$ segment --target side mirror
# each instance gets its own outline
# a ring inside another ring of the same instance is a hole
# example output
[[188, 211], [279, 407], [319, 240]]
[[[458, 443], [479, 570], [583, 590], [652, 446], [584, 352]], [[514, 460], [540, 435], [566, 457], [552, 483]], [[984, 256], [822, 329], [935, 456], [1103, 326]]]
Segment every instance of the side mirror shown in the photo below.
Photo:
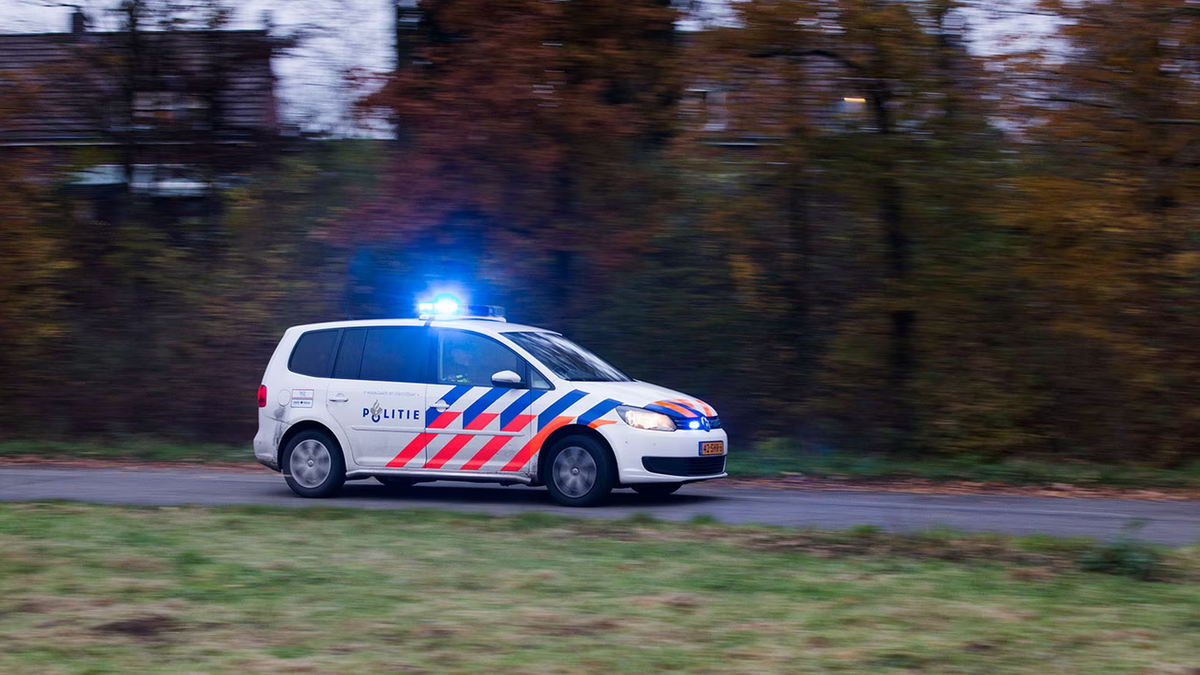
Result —
[[505, 388], [518, 388], [524, 385], [520, 377], [516, 372], [509, 370], [503, 370], [493, 374], [491, 379], [493, 386]]

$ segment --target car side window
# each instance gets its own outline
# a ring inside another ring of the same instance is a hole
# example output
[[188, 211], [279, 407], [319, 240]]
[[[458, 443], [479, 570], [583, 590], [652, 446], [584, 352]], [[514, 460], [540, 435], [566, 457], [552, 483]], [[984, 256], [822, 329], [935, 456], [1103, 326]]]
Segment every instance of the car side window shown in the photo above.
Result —
[[344, 329], [333, 371], [333, 377], [337, 379], [359, 379], [361, 370], [363, 351], [366, 337], [367, 329]]
[[550, 384], [542, 374], [534, 367], [529, 367], [530, 379], [530, 387], [533, 389], [544, 390], [548, 390], [552, 388]]
[[491, 376], [500, 371], [509, 370], [518, 374], [523, 381], [527, 381], [527, 367], [523, 359], [500, 343], [477, 334], [442, 329], [439, 333], [435, 379], [436, 383], [492, 387]]
[[425, 336], [426, 330], [421, 327], [381, 327], [367, 329], [362, 349], [361, 367], [358, 379], [399, 382], [422, 382], [422, 365], [426, 359]]
[[309, 332], [302, 334], [296, 344], [289, 359], [288, 369], [295, 373], [316, 377], [325, 378], [329, 377], [333, 359], [333, 350], [337, 342], [339, 331], [335, 329]]

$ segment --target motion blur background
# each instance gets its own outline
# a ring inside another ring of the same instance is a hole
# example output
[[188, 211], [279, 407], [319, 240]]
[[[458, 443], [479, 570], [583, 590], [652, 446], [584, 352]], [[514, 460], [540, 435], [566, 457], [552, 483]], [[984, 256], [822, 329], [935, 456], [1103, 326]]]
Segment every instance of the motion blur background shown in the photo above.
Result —
[[7, 383], [0, 424], [5, 438], [117, 438], [133, 435], [248, 443], [255, 424], [254, 395], [269, 355], [286, 326], [313, 321], [412, 315], [417, 295], [451, 286], [472, 302], [504, 305], [511, 321], [559, 329], [633, 375], [702, 397], [717, 408], [736, 443], [788, 438], [797, 451], [1090, 459], [1177, 466], [1200, 456], [1200, 5], [1191, 0], [1111, 2], [903, 0], [764, 0], [683, 4], [660, 0], [482, 0], [237, 2], [148, 0], [66, 3], [0, 0], [0, 316], [0, 369]]

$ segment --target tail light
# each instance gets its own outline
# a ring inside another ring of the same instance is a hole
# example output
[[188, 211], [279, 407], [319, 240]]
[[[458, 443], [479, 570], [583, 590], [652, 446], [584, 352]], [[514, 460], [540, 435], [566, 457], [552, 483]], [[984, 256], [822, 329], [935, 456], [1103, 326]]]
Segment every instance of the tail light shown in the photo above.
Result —
[[267, 399], [267, 389], [265, 384], [260, 384], [257, 394], [257, 403], [259, 408], [263, 408], [266, 407]]

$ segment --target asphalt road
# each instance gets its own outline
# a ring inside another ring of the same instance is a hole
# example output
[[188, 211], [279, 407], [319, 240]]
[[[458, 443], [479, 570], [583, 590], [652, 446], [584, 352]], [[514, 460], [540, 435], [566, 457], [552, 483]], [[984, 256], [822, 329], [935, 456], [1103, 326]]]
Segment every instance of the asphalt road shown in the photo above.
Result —
[[0, 469], [0, 501], [72, 500], [103, 504], [140, 505], [271, 505], [303, 508], [318, 505], [379, 509], [429, 508], [500, 515], [528, 512], [543, 512], [590, 518], [619, 518], [645, 512], [661, 520], [684, 521], [703, 514], [728, 524], [750, 523], [836, 529], [865, 524], [899, 532], [948, 527], [964, 531], [1082, 536], [1111, 540], [1132, 522], [1144, 522], [1136, 534], [1137, 539], [1169, 545], [1200, 543], [1200, 502], [1168, 502], [971, 495], [930, 495], [725, 487], [719, 481], [689, 485], [668, 498], [647, 498], [625, 490], [615, 491], [609, 505], [588, 509], [565, 508], [553, 503], [545, 489], [443, 482], [415, 486], [403, 492], [390, 491], [372, 480], [348, 482], [341, 496], [331, 500], [308, 500], [295, 497], [278, 474], [229, 472], [200, 469], [75, 469], [17, 467]]

